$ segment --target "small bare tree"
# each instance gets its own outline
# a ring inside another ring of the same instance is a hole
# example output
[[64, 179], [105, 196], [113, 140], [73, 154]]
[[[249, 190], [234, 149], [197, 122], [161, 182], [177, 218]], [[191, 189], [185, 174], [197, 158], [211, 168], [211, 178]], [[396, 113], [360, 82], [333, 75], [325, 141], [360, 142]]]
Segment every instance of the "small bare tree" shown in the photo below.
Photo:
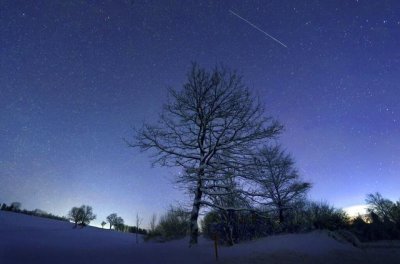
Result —
[[[392, 214], [396, 211], [396, 204], [390, 200], [383, 197], [380, 193], [377, 192], [373, 194], [372, 193], [367, 195], [366, 202], [368, 206], [368, 212], [370, 213], [372, 212], [379, 216], [382, 220], [388, 219], [394, 222], [396, 217]], [[397, 221], [400, 221], [400, 217], [399, 216]]]
[[154, 212], [154, 214], [152, 214], [150, 221], [150, 230], [153, 234], [154, 233], [156, 228], [157, 222], [157, 216]]
[[[135, 142], [127, 143], [133, 147], [139, 147], [142, 151], [154, 150], [154, 162], [166, 166], [180, 166], [184, 172], [178, 181], [192, 191], [193, 201], [190, 223], [190, 245], [197, 244], [198, 232], [198, 217], [201, 206], [214, 206], [211, 202], [204, 199], [205, 196], [223, 195], [231, 192], [230, 187], [224, 184], [228, 176], [235, 180], [239, 173], [232, 173], [228, 171], [245, 171], [250, 156], [255, 148], [259, 145], [279, 134], [282, 128], [279, 123], [265, 116], [261, 106], [244, 85], [240, 76], [234, 72], [217, 67], [210, 73], [194, 64], [188, 74], [188, 81], [183, 86], [182, 90], [169, 89], [170, 101], [164, 106], [164, 110], [157, 125], [146, 124], [136, 132]], [[241, 180], [250, 179], [248, 175]]]
[[294, 165], [293, 159], [290, 155], [285, 153], [279, 146], [266, 146], [261, 149], [256, 158], [256, 170], [253, 174], [257, 175], [256, 180], [261, 184], [261, 196], [265, 203], [263, 204], [271, 206], [277, 210], [280, 222], [284, 223], [284, 211], [290, 208], [290, 204], [291, 204], [298, 199], [303, 197], [311, 187], [310, 183], [302, 181]]
[[136, 243], [138, 243], [138, 238], [139, 228], [143, 220], [143, 218], [140, 218], [138, 212], [136, 215]]
[[106, 223], [107, 222], [103, 221], [102, 220], [101, 225], [103, 229], [104, 227], [106, 224]]

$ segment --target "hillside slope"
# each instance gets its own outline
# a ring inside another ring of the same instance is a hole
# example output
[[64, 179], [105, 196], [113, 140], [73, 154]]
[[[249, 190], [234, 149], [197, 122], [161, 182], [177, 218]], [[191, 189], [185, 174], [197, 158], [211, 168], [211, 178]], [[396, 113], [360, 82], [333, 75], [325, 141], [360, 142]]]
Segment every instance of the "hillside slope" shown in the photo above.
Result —
[[187, 245], [188, 239], [164, 243], [144, 243], [141, 238], [137, 245], [135, 234], [117, 232], [112, 230], [89, 227], [75, 229], [71, 223], [9, 212], [0, 211], [0, 264], [33, 263], [57, 263], [61, 264], [66, 263], [94, 263], [98, 264], [107, 263], [186, 263], [193, 258], [195, 263], [205, 263], [209, 260], [213, 260], [212, 243], [204, 241], [195, 249], [189, 250]]
[[[99, 264], [114, 263], [118, 264], [131, 263], [215, 263], [213, 242], [205, 239], [200, 239], [199, 246], [188, 248], [188, 239], [184, 239], [165, 243], [144, 242], [136, 243], [135, 235], [111, 230], [89, 227], [74, 229], [71, 223], [8, 212], [0, 211], [0, 264], [36, 263], [45, 264], [51, 263], [66, 264], [94, 263]], [[346, 243], [341, 243], [328, 236], [325, 231], [302, 234], [289, 234], [272, 236], [253, 241], [241, 243], [232, 247], [219, 247], [220, 263], [377, 263], [393, 264], [400, 263], [400, 253], [398, 249], [357, 249]]]

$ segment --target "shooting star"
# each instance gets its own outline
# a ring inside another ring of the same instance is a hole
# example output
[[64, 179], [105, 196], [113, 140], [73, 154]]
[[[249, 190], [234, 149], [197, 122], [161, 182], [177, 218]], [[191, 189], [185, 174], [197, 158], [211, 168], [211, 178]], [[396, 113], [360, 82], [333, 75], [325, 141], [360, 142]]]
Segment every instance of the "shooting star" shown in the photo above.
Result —
[[239, 18], [247, 23], [251, 26], [264, 34], [278, 43], [284, 47], [287, 48], [287, 46], [283, 43], [269, 34], [258, 27], [249, 21], [239, 15], [231, 10], [229, 10], [229, 12]]

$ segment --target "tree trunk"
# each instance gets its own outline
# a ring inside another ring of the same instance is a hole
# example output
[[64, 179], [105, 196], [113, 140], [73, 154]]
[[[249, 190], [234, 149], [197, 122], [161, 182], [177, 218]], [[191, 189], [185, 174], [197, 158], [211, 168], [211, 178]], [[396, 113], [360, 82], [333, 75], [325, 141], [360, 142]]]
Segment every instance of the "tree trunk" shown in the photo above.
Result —
[[233, 217], [234, 212], [231, 210], [227, 210], [226, 215], [227, 234], [227, 241], [229, 246], [233, 246], [234, 244], [234, 221]]
[[283, 210], [283, 209], [284, 208], [279, 207], [278, 211], [279, 209], [279, 221], [281, 225], [284, 221]]
[[110, 228], [109, 228], [111, 231], [112, 226], [111, 222], [110, 224]]
[[191, 246], [198, 243], [198, 233], [199, 232], [197, 220], [198, 220], [199, 213], [202, 195], [201, 186], [202, 188], [202, 183], [200, 179], [199, 179], [197, 183], [197, 187], [196, 187], [194, 200], [190, 218], [190, 239], [189, 246]]

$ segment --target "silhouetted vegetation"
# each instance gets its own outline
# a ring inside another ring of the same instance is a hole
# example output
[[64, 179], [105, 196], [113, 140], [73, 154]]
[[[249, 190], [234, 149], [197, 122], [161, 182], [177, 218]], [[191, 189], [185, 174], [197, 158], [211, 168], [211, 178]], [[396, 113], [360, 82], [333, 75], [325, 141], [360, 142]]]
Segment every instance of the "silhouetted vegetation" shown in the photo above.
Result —
[[325, 202], [321, 202], [299, 201], [293, 207], [290, 211], [288, 215], [288, 222], [283, 229], [290, 232], [308, 231], [317, 229], [321, 229], [334, 230], [347, 228], [349, 225], [349, 218], [346, 213], [342, 210], [334, 207]]
[[146, 239], [152, 239], [156, 238], [160, 241], [170, 240], [184, 237], [188, 234], [190, 218], [190, 213], [181, 207], [171, 207], [167, 212], [167, 213], [161, 216], [159, 222], [154, 229], [149, 232]]
[[[137, 226], [129, 226], [124, 224], [124, 222], [123, 218], [119, 216], [115, 213], [111, 213], [113, 214], [108, 215], [106, 219], [109, 224], [109, 229], [115, 228], [114, 229], [114, 230], [122, 232], [126, 232], [140, 234], [147, 234], [147, 230], [138, 228]], [[106, 224], [106, 223], [104, 220], [101, 224], [103, 228]]]
[[125, 227], [123, 218], [118, 216], [114, 221], [114, 229], [118, 231], [124, 231], [124, 229]]
[[274, 223], [266, 212], [246, 212], [214, 210], [205, 215], [202, 224], [202, 230], [205, 236], [212, 239], [217, 239], [225, 244], [232, 245], [244, 240], [248, 240], [269, 235], [273, 233], [278, 223]]
[[272, 207], [272, 209], [264, 206], [264, 210], [239, 212], [233, 210], [229, 211], [217, 210], [213, 210], [206, 214], [202, 223], [203, 231], [206, 236], [210, 238], [214, 238], [218, 235], [218, 239], [229, 245], [232, 245], [244, 240], [249, 240], [273, 234], [285, 232], [304, 232], [319, 229], [337, 230], [349, 227], [349, 219], [345, 212], [339, 209], [334, 208], [326, 203], [309, 202], [304, 200], [299, 200], [294, 203], [288, 203], [283, 215], [285, 222], [281, 221], [282, 215]]
[[116, 213], [113, 213], [109, 215], [106, 219], [109, 224], [109, 229], [110, 229], [114, 226], [115, 229], [115, 225], [119, 223], [117, 222], [121, 222], [122, 219], [122, 225], [123, 223], [123, 219], [119, 217], [118, 216]]
[[75, 228], [78, 224], [82, 226], [82, 227], [88, 225], [92, 220], [96, 219], [96, 215], [93, 212], [93, 210], [91, 206], [83, 205], [80, 207], [74, 207], [69, 211], [68, 215], [68, 219], [74, 222], [75, 226]]
[[9, 205], [9, 206], [5, 203], [1, 204], [0, 210], [5, 211], [9, 211], [22, 214], [29, 215], [57, 220], [64, 221], [70, 221], [66, 218], [61, 216], [54, 215], [52, 214], [39, 209], [31, 210], [21, 209], [22, 204], [18, 202], [14, 202]]
[[394, 202], [388, 199], [382, 197], [381, 193], [367, 194], [366, 202], [369, 206], [368, 210], [369, 214], [365, 217], [359, 216], [352, 221], [351, 230], [362, 242], [380, 240], [389, 240], [400, 239], [400, 201]]
[[298, 171], [294, 166], [294, 162], [293, 158], [282, 150], [280, 146], [265, 146], [259, 150], [259, 151], [255, 157], [255, 173], [257, 176], [257, 182], [261, 185], [260, 196], [263, 200], [263, 204], [277, 211], [280, 223], [284, 223], [285, 217], [285, 211], [292, 209], [293, 202], [304, 199], [304, 197], [311, 187], [310, 183], [301, 180]]
[[149, 233], [148, 232], [146, 229], [138, 228], [135, 226], [125, 226], [125, 230], [124, 232], [134, 233], [137, 234], [141, 234], [145, 235]]
[[[146, 124], [136, 132], [134, 141], [128, 145], [139, 148], [143, 151], [154, 150], [154, 162], [162, 165], [173, 166], [180, 166], [183, 171], [178, 180], [183, 185], [193, 193], [193, 201], [190, 219], [190, 244], [196, 244], [199, 230], [197, 223], [201, 207], [216, 207], [210, 200], [215, 196], [226, 195], [234, 192], [239, 193], [243, 196], [257, 196], [257, 193], [242, 189], [245, 185], [237, 186], [233, 189], [231, 183], [254, 181], [255, 174], [249, 173], [248, 167], [253, 164], [253, 151], [261, 145], [268, 142], [280, 133], [282, 127], [277, 121], [265, 116], [263, 108], [243, 82], [241, 77], [235, 71], [231, 71], [221, 67], [217, 67], [210, 71], [193, 64], [187, 76], [187, 81], [181, 89], [170, 89], [169, 94], [171, 100], [166, 104], [158, 122], [154, 125]], [[233, 208], [239, 210], [244, 208]]]

